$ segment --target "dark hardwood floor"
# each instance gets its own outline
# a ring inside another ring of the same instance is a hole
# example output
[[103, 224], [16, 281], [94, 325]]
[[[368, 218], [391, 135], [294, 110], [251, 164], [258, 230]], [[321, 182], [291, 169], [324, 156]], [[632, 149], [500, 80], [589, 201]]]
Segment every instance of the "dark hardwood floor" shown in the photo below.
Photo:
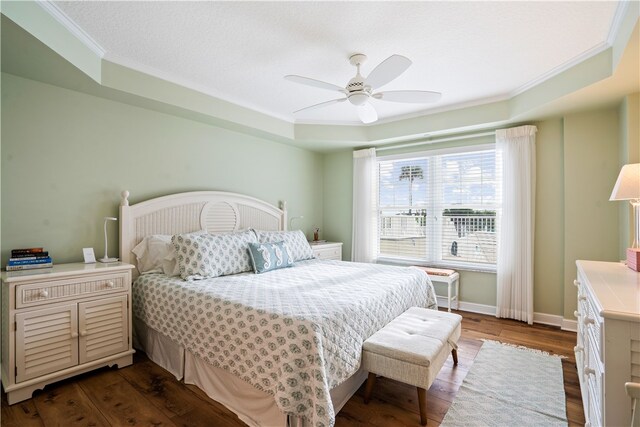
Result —
[[[6, 427], [53, 426], [210, 426], [223, 427], [244, 425], [235, 415], [193, 386], [176, 381], [173, 376], [149, 360], [141, 353], [137, 353], [134, 364], [124, 369], [102, 369], [51, 385], [35, 393], [32, 399], [8, 407], [4, 391], [2, 396], [1, 425]], [[428, 393], [428, 426], [437, 426], [441, 422], [482, 344], [481, 339], [486, 338], [542, 350], [568, 357], [563, 360], [564, 384], [569, 425], [584, 425], [584, 415], [573, 350], [576, 334], [543, 325], [529, 326], [520, 322], [460, 311], [463, 316], [462, 333], [459, 343], [459, 365], [454, 368], [450, 356]], [[337, 416], [336, 426], [419, 426], [419, 415], [416, 388], [395, 381], [379, 377], [370, 404], [363, 404], [364, 386], [354, 395]]]

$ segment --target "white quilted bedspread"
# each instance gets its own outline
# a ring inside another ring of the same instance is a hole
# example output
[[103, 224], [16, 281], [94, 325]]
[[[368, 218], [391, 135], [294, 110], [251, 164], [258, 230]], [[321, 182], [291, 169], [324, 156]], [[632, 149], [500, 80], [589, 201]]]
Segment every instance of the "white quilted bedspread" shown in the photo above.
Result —
[[313, 426], [333, 426], [335, 417], [329, 391], [359, 370], [362, 342], [411, 306], [436, 308], [435, 292], [425, 273], [416, 269], [380, 265], [330, 261], [311, 260], [296, 263], [294, 267], [272, 271], [264, 274], [241, 274], [191, 282], [158, 274], [150, 274], [139, 277], [133, 287], [133, 310], [135, 316], [157, 331], [169, 337], [212, 365], [226, 370], [273, 396], [279, 408], [285, 413], [303, 417]]

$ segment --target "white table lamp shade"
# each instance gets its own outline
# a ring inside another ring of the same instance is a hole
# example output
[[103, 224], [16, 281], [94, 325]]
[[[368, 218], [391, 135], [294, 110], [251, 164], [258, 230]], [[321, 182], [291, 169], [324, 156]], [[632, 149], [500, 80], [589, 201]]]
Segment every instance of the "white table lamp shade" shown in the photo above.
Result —
[[627, 250], [627, 265], [636, 271], [639, 271], [640, 247], [640, 163], [623, 165], [611, 195], [610, 201], [629, 200], [634, 212], [634, 221], [635, 229], [633, 234], [634, 238], [630, 249]]
[[640, 200], [640, 163], [628, 164], [623, 166], [613, 189], [610, 199], [611, 201], [620, 200]]

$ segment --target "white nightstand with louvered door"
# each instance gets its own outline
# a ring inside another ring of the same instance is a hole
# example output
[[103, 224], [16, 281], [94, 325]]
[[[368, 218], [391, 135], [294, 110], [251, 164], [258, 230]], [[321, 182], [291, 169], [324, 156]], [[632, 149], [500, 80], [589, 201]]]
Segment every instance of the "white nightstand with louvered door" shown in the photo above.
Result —
[[102, 264], [88, 264], [77, 263], [58, 265], [48, 269], [8, 272], [2, 272], [2, 381], [9, 404], [28, 399], [35, 390], [43, 388], [47, 384], [104, 366], [126, 366], [132, 364], [131, 321], [131, 265], [122, 263]]
[[342, 260], [342, 250], [343, 242], [320, 242], [318, 243], [310, 242], [315, 258], [327, 260]]

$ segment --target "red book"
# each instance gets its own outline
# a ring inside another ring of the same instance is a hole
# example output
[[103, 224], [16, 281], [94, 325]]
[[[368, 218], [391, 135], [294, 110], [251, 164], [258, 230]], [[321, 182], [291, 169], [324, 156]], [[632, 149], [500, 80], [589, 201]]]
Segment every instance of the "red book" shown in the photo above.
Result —
[[11, 250], [11, 257], [15, 257], [17, 255], [32, 254], [36, 254], [44, 252], [44, 248], [40, 247], [39, 248], [35, 248], [15, 249]]

